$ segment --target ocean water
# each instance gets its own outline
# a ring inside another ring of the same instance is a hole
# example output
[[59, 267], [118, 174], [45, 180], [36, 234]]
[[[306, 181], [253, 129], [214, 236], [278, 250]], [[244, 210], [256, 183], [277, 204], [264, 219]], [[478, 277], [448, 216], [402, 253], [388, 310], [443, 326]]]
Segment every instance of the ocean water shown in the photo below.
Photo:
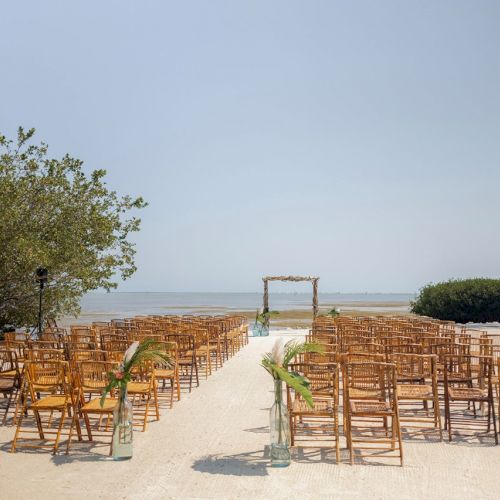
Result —
[[[234, 311], [254, 311], [262, 306], [262, 293], [186, 293], [168, 292], [150, 293], [140, 292], [134, 293], [112, 292], [110, 293], [91, 293], [84, 296], [81, 301], [81, 314], [78, 321], [94, 321], [128, 317], [146, 314], [219, 314]], [[378, 311], [392, 311], [396, 313], [408, 310], [410, 300], [414, 298], [415, 294], [373, 294], [369, 293], [355, 294], [329, 293], [318, 293], [319, 308], [327, 309], [335, 305], [339, 310]], [[312, 293], [269, 293], [269, 304], [271, 309], [280, 311], [303, 310], [312, 310]]]

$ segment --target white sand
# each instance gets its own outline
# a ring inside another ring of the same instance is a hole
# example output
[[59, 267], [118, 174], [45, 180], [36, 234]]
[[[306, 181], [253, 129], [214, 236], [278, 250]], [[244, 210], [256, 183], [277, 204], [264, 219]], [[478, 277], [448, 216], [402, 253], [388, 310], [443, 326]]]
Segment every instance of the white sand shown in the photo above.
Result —
[[500, 498], [500, 446], [492, 446], [492, 439], [483, 441], [473, 439], [467, 444], [463, 442], [404, 441], [405, 466], [387, 465], [348, 465], [346, 450], [342, 451], [343, 463], [337, 466], [333, 455], [313, 449], [300, 451], [292, 465], [285, 469], [271, 469], [266, 455], [268, 410], [272, 400], [272, 383], [268, 375], [258, 364], [261, 354], [269, 349], [274, 341], [273, 337], [255, 339], [216, 373], [170, 410], [163, 410], [161, 421], [151, 423], [146, 433], [135, 432], [134, 457], [131, 461], [116, 463], [80, 451], [77, 442], [69, 456], [63, 454], [53, 457], [49, 453], [7, 452], [14, 431], [12, 427], [0, 428], [1, 453], [0, 470], [0, 498], [193, 498], [320, 498], [423, 499]]

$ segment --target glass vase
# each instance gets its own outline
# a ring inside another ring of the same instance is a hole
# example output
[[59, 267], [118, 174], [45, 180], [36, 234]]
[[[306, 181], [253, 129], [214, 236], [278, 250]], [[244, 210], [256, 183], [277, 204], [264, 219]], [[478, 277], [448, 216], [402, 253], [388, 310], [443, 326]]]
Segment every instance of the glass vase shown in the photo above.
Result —
[[282, 380], [274, 380], [275, 387], [274, 392], [275, 400], [270, 410], [270, 446], [271, 466], [276, 467], [285, 467], [291, 464], [290, 444], [291, 440], [290, 434], [289, 415], [286, 404], [283, 400]]
[[133, 452], [133, 409], [132, 404], [127, 397], [127, 389], [126, 386], [121, 388], [117, 404], [113, 412], [113, 431], [112, 454], [113, 459], [118, 460], [123, 460], [132, 458]]
[[269, 336], [269, 328], [268, 326], [264, 324], [259, 322], [255, 322], [252, 328], [252, 336], [256, 337], [260, 337]]

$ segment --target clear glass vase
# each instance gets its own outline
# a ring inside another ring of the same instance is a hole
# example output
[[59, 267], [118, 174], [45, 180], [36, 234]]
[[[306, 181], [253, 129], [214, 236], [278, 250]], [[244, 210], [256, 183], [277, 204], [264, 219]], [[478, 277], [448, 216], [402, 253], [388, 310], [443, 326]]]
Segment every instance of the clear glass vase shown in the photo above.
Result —
[[259, 322], [255, 322], [252, 329], [252, 336], [257, 337], [269, 336], [269, 326]]
[[132, 403], [128, 400], [126, 387], [122, 387], [120, 391], [118, 403], [113, 412], [113, 432], [112, 455], [113, 459], [118, 460], [123, 460], [132, 458], [133, 452], [133, 410]]
[[274, 380], [275, 388], [275, 400], [270, 410], [270, 446], [271, 466], [276, 467], [285, 467], [291, 464], [291, 456], [289, 447], [291, 442], [289, 420], [289, 415], [286, 404], [283, 401], [283, 389], [281, 380]]

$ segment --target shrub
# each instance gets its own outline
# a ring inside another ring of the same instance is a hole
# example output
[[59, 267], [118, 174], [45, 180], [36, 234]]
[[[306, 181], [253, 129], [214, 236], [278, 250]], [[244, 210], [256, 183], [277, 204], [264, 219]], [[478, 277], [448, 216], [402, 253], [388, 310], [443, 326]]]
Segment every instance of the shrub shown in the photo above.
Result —
[[416, 314], [423, 315], [443, 320], [449, 320], [461, 323], [473, 322], [478, 323], [500, 321], [500, 279], [495, 279], [477, 278], [473, 279], [453, 280], [435, 284], [430, 284], [421, 289], [418, 298], [411, 303], [411, 311]]

